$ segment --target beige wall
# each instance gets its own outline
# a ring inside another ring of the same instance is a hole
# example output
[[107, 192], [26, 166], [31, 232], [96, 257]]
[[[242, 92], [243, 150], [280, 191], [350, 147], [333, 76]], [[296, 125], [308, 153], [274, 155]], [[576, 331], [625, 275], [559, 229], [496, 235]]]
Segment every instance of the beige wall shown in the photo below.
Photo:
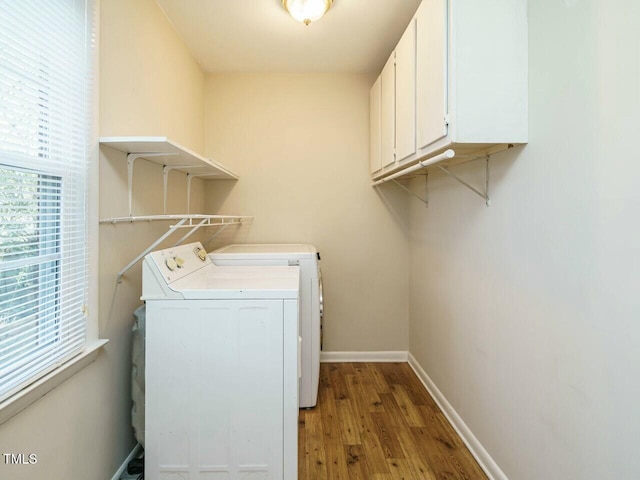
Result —
[[[99, 263], [100, 337], [111, 340], [95, 362], [0, 427], [0, 443], [3, 452], [38, 454], [38, 463], [34, 466], [6, 466], [0, 461], [0, 479], [29, 480], [37, 478], [99, 480], [110, 479], [135, 444], [130, 424], [130, 332], [133, 322], [132, 312], [141, 302], [140, 265], [132, 269], [121, 284], [116, 286], [116, 273], [156, 238], [165, 225], [142, 224], [101, 225]], [[201, 153], [203, 147], [204, 75], [184, 46], [163, 14], [152, 0], [103, 0], [101, 4], [100, 107], [100, 135], [105, 136], [128, 135], [165, 135]], [[100, 217], [127, 215], [126, 158], [122, 153], [102, 148], [100, 158]], [[161, 167], [139, 160], [135, 169], [134, 214], [162, 213], [162, 178]], [[185, 175], [171, 172], [169, 212], [184, 212], [186, 208]], [[203, 202], [202, 182], [196, 181], [193, 186], [192, 210], [202, 210]]]
[[[637, 26], [640, 22], [640, 7], [630, 0], [617, 3], [615, 9], [595, 0], [563, 1], [529, 1], [529, 70], [530, 140], [527, 146], [496, 156], [491, 162], [491, 207], [445, 175], [429, 174], [430, 208], [411, 201], [411, 253], [410, 350], [509, 479], [526, 480], [639, 478], [640, 458], [636, 453], [640, 431], [639, 277], [640, 267], [640, 164], [634, 151], [640, 117], [640, 71]], [[455, 168], [464, 179], [482, 186], [483, 164]]]
[[[328, 351], [383, 351], [407, 349], [408, 255], [406, 228], [406, 197], [393, 191], [387, 200], [370, 187], [368, 168], [368, 93], [372, 78], [352, 75], [312, 74], [209, 74], [206, 81], [206, 155], [225, 163], [241, 177], [235, 185], [210, 183], [206, 188], [207, 213], [254, 215], [255, 219], [251, 226], [233, 237], [220, 238], [212, 247], [231, 241], [254, 242], [300, 242], [314, 244], [321, 253], [325, 292], [324, 349]], [[386, 210], [385, 201], [390, 202], [399, 214], [397, 219]]]
[[101, 101], [100, 124], [102, 136], [112, 136], [151, 135], [166, 136], [198, 152], [202, 152], [204, 130], [203, 73], [163, 13], [153, 0], [102, 0], [101, 43]]

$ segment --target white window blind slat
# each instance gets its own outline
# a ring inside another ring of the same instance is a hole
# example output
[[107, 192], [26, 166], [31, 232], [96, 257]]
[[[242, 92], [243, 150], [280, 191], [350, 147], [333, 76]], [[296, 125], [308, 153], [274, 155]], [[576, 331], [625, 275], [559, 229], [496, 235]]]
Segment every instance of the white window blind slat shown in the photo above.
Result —
[[[10, 371], [14, 369], [15, 362], [22, 358], [30, 356], [37, 350], [46, 345], [51, 345], [56, 343], [60, 343], [59, 332], [60, 326], [54, 323], [50, 323], [43, 328], [37, 325], [28, 330], [21, 331], [18, 335], [21, 339], [17, 341], [11, 347], [5, 346], [0, 351], [0, 361], [10, 358], [13, 359], [11, 363], [2, 362], [7, 364], [4, 371], [0, 371], [0, 377], [6, 371]], [[76, 321], [67, 326], [65, 336], [72, 338], [79, 338], [84, 335], [84, 328], [83, 323], [79, 318]]]
[[25, 358], [18, 369], [6, 375], [9, 384], [15, 385], [11, 390], [7, 390], [6, 397], [20, 390], [22, 384], [32, 382], [34, 378], [38, 378], [44, 375], [74, 356], [78, 348], [82, 348], [83, 343], [83, 339], [79, 337], [72, 342], [68, 342], [63, 348], [52, 348], [44, 353]]
[[[72, 342], [75, 343], [80, 340], [84, 339], [84, 329], [81, 324], [77, 324], [71, 331], [62, 338], [56, 335], [54, 329], [38, 334], [42, 337], [40, 341], [34, 342], [35, 341], [22, 342], [16, 350], [16, 353], [11, 356], [12, 360], [10, 363], [4, 362], [5, 368], [0, 372], [0, 376], [9, 376], [11, 373], [24, 367], [24, 363], [28, 363], [31, 359], [38, 359], [50, 355], [50, 348], [62, 349], [66, 349], [66, 343]], [[4, 355], [5, 359], [8, 356]]]
[[93, 0], [24, 0], [20, 2], [0, 2], [0, 163], [0, 402], [83, 349], [86, 336], [86, 320], [83, 312], [87, 299], [87, 174], [88, 170], [87, 149], [90, 130], [90, 95], [94, 9]]
[[51, 307], [54, 307], [59, 293], [56, 289], [58, 282], [49, 282], [49, 285], [40, 284], [37, 289], [23, 289], [17, 292], [12, 292], [11, 299], [5, 299], [0, 305], [3, 311], [4, 317], [17, 317], [12, 321], [7, 323], [5, 328], [8, 330], [18, 321], [26, 316], [31, 314], [35, 306], [39, 312], [40, 309], [46, 310], [47, 306], [46, 303], [50, 302]]
[[[48, 81], [45, 86], [54, 85], [56, 81], [78, 79], [77, 88], [82, 88], [84, 73], [83, 68], [79, 68], [73, 63], [82, 60], [82, 54], [84, 31], [80, 22], [76, 25], [65, 16], [46, 14], [52, 10], [42, 9], [35, 13], [34, 6], [42, 7], [45, 2], [34, 2], [26, 1], [7, 6], [0, 11], [1, 18], [7, 21], [2, 23], [13, 27], [4, 30], [12, 40], [7, 43], [8, 49], [18, 53], [16, 60], [21, 69], [31, 66], [39, 71], [42, 75], [26, 77], [31, 81], [43, 77], [46, 72]], [[49, 71], [40, 71], [43, 63], [59, 69], [68, 69], [65, 76], [51, 75]], [[58, 8], [60, 3], [50, 2], [54, 8]], [[60, 23], [68, 27], [61, 32]], [[34, 35], [33, 28], [37, 28], [39, 34]], [[53, 96], [54, 100], [63, 95]]]

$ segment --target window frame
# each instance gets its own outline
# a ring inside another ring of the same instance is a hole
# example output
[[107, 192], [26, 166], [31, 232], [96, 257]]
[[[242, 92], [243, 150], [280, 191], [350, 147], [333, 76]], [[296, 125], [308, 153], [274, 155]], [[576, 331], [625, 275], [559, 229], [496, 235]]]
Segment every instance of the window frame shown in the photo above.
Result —
[[[36, 380], [0, 401], [0, 424], [1, 424], [94, 361], [97, 357], [100, 350], [108, 341], [99, 338], [98, 329], [98, 165], [99, 152], [98, 147], [98, 110], [99, 94], [98, 89], [99, 35], [98, 0], [85, 0], [85, 12], [84, 53], [89, 71], [88, 100], [89, 111], [87, 136], [84, 147], [87, 165], [86, 184], [86, 217], [87, 236], [85, 240], [88, 257], [87, 262], [87, 296], [83, 309], [85, 314], [86, 334], [83, 350], [72, 358], [61, 358], [58, 363], [45, 372]], [[59, 176], [59, 173], [37, 168], [38, 174]], [[68, 334], [62, 321], [56, 335], [63, 336]], [[56, 256], [56, 261], [65, 262], [64, 251], [59, 251]], [[26, 162], [18, 166], [24, 168], [34, 168]], [[13, 162], [0, 160], [4, 164]]]

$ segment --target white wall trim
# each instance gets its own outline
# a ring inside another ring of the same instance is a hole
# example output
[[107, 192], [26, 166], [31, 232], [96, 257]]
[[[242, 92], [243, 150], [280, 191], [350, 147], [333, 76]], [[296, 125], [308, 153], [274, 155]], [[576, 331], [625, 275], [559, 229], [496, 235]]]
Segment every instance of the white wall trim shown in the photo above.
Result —
[[353, 352], [321, 352], [320, 361], [323, 363], [334, 363], [357, 362], [408, 362], [408, 351], [355, 351]]
[[409, 364], [446, 417], [486, 474], [490, 480], [508, 480], [507, 476], [502, 471], [455, 410], [418, 362], [412, 354], [408, 351], [408, 362]]
[[138, 442], [136, 445], [127, 457], [113, 476], [110, 480], [119, 480], [122, 475], [125, 471], [129, 462], [137, 456], [142, 448]]

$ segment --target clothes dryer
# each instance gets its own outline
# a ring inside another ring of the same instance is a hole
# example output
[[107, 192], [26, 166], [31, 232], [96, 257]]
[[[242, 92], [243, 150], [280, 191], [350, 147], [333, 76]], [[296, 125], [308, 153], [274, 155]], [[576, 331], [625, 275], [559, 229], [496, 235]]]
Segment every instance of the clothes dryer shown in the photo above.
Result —
[[232, 244], [210, 253], [210, 257], [216, 265], [225, 266], [298, 266], [300, 270], [300, 323], [299, 327], [301, 340], [301, 375], [299, 389], [299, 408], [307, 408], [314, 407], [317, 403], [319, 378], [320, 356], [322, 337], [323, 296], [320, 263], [320, 254], [313, 245], [303, 244]]

